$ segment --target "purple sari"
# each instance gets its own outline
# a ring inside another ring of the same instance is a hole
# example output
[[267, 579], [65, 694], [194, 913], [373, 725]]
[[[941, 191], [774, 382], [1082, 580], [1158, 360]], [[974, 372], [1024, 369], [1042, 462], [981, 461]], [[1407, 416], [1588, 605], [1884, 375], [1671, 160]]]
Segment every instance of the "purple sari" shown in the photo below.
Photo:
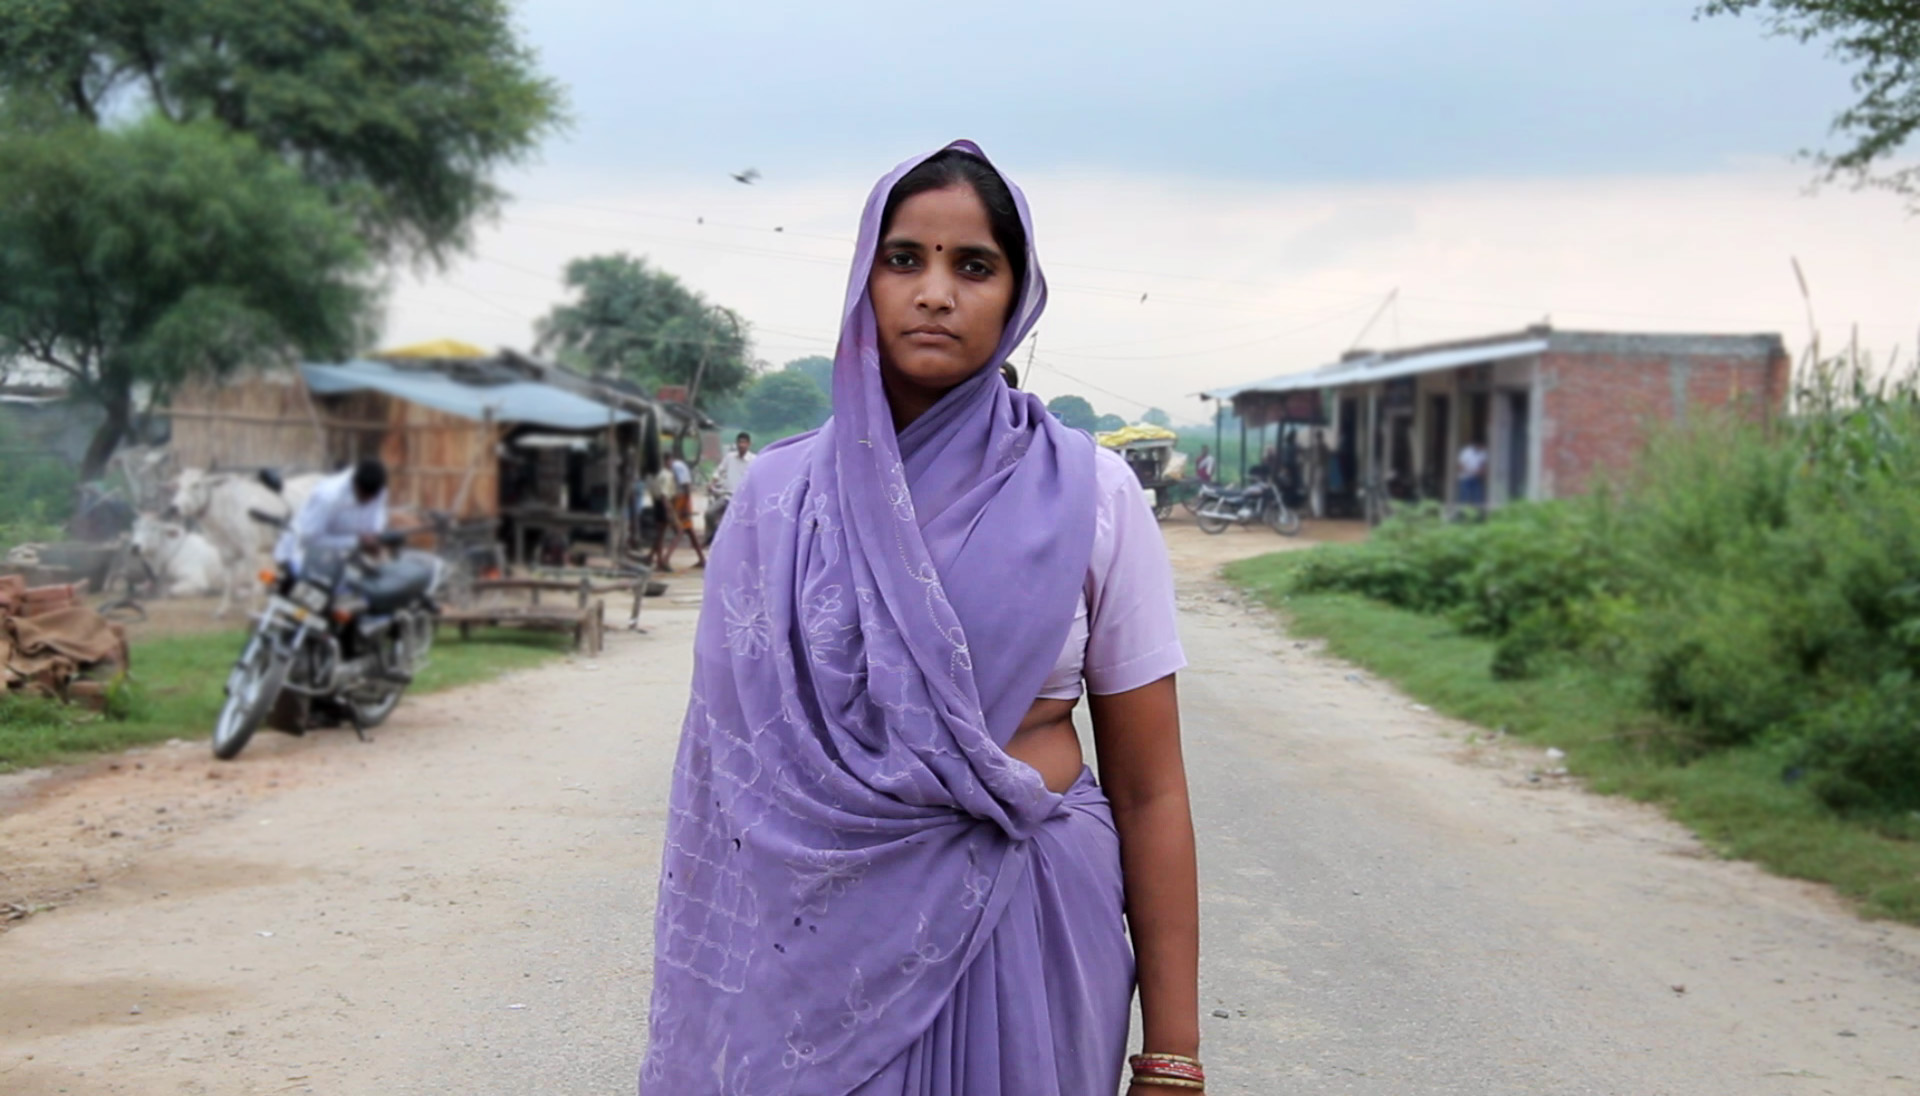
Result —
[[[1023, 292], [991, 365], [953, 390], [897, 437], [882, 386], [874, 315], [867, 292], [885, 198], [916, 158], [879, 181], [866, 204], [834, 362], [833, 419], [818, 432], [769, 448], [753, 466], [711, 555], [690, 700], [674, 778], [656, 924], [653, 999], [640, 1090], [648, 1096], [1015, 1096], [1111, 1096], [1117, 1087], [1134, 975], [1122, 918], [1117, 840], [1099, 788], [1086, 776], [1063, 797], [1003, 751], [1061, 651], [1088, 568], [1095, 522], [1093, 443], [1005, 384], [996, 366], [1028, 334], [1046, 302], [1045, 282], [1031, 253]], [[1026, 200], [1012, 190], [1032, 241]]]

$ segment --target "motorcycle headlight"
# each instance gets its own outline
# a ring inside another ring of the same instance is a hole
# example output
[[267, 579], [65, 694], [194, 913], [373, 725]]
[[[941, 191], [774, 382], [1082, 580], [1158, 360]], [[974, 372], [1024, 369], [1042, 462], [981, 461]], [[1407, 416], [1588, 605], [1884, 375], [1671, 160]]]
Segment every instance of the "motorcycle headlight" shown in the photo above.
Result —
[[323, 588], [309, 582], [302, 582], [297, 584], [292, 592], [292, 598], [297, 604], [314, 612], [320, 612], [324, 610], [329, 599], [329, 593]]

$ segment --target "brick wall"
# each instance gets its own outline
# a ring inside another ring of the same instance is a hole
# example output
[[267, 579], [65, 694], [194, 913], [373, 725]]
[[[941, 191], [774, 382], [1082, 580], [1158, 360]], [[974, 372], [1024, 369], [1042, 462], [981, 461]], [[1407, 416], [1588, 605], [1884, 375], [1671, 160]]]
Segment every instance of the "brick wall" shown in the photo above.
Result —
[[1766, 421], [1783, 411], [1790, 383], [1790, 362], [1777, 336], [1714, 336], [1604, 335], [1554, 331], [1548, 350], [1539, 359], [1541, 486], [1544, 497], [1565, 497], [1629, 468], [1657, 425], [1730, 410], [1754, 421]]

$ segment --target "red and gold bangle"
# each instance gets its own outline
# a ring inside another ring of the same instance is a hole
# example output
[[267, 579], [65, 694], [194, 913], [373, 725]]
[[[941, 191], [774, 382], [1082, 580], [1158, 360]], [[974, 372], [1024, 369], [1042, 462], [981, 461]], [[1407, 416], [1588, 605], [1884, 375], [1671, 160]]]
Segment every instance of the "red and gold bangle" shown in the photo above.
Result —
[[1174, 1088], [1178, 1089], [1199, 1091], [1204, 1090], [1205, 1086], [1203, 1082], [1154, 1076], [1142, 1074], [1135, 1074], [1131, 1082], [1136, 1085]]
[[1204, 1070], [1197, 1059], [1180, 1055], [1145, 1053], [1132, 1056], [1129, 1060], [1134, 1082], [1142, 1084], [1193, 1090], [1203, 1089], [1205, 1084]]

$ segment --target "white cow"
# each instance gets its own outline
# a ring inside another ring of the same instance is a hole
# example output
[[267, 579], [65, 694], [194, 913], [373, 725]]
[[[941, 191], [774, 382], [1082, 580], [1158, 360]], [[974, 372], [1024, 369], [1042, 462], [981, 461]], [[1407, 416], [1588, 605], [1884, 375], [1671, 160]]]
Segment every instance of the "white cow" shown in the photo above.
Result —
[[249, 604], [259, 590], [252, 576], [264, 557], [269, 556], [280, 532], [272, 526], [253, 520], [248, 513], [253, 510], [287, 521], [323, 477], [318, 475], [298, 476], [286, 482], [283, 495], [265, 486], [252, 473], [225, 473], [186, 468], [178, 476], [171, 509], [180, 519], [193, 521], [219, 553], [225, 573], [222, 598], [215, 615], [225, 617], [236, 592], [245, 585]]
[[219, 552], [206, 537], [179, 524], [141, 513], [136, 519], [131, 536], [131, 551], [147, 563], [156, 579], [159, 597], [185, 597], [210, 595], [223, 588], [227, 573]]

